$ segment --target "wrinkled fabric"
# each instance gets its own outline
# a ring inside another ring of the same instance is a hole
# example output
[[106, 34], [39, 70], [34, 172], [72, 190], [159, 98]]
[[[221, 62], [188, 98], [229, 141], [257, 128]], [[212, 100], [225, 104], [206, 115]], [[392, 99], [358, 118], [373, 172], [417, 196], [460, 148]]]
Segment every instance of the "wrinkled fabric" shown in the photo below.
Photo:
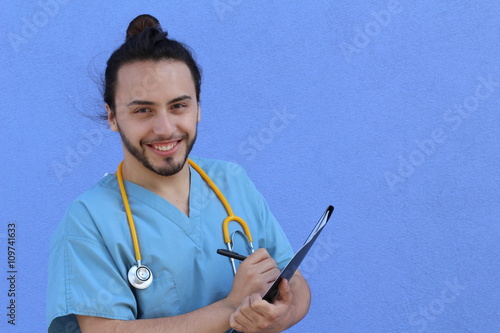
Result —
[[[47, 304], [47, 320], [50, 332], [79, 332], [75, 314], [126, 320], [172, 316], [187, 313], [222, 299], [228, 294], [232, 286], [233, 274], [228, 258], [216, 254], [217, 248], [226, 248], [222, 236], [222, 223], [227, 213], [218, 198], [197, 172], [191, 168], [189, 217], [167, 201], [149, 190], [129, 182], [124, 182], [134, 219], [142, 257], [142, 263], [150, 268], [155, 279], [148, 289], [140, 290], [130, 287], [126, 273], [136, 262], [131, 236], [116, 176], [109, 173], [92, 188], [80, 196], [71, 204], [51, 240], [51, 247]], [[291, 247], [281, 228], [262, 197], [241, 167], [233, 163], [197, 158], [192, 158], [212, 179], [229, 201], [235, 214], [243, 218], [249, 226], [253, 236], [255, 248], [266, 248], [282, 269], [293, 255]], [[248, 255], [243, 238], [236, 234], [234, 250]], [[240, 228], [234, 222], [229, 224], [231, 232]]]

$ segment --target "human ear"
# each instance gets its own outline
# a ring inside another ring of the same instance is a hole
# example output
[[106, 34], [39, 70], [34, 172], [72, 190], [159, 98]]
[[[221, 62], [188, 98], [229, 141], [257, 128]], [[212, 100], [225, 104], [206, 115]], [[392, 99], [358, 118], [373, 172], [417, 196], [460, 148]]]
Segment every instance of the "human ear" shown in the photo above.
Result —
[[107, 111], [108, 117], [108, 123], [110, 127], [110, 129], [116, 132], [118, 132], [118, 127], [116, 121], [116, 116], [114, 112], [111, 109], [107, 103], [105, 106]]

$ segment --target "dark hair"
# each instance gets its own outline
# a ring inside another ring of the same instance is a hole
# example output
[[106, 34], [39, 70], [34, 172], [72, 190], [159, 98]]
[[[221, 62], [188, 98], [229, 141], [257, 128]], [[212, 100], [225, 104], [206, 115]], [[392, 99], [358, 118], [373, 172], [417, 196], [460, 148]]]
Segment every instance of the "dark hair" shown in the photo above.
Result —
[[137, 17], [131, 21], [127, 29], [125, 43], [115, 50], [108, 60], [105, 73], [103, 98], [105, 103], [109, 105], [110, 109], [115, 113], [115, 96], [118, 70], [125, 64], [137, 61], [145, 61], [149, 60], [156, 61], [173, 59], [184, 62], [188, 67], [191, 73], [195, 86], [197, 102], [200, 97], [201, 75], [201, 70], [193, 57], [192, 52], [188, 46], [175, 40], [167, 38], [167, 31], [163, 31], [157, 19], [150, 15], [145, 14]]

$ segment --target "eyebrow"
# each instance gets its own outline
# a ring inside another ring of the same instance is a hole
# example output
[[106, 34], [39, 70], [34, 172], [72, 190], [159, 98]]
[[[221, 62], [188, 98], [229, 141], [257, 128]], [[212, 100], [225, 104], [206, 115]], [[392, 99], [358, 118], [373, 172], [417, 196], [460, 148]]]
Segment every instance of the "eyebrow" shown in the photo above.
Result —
[[170, 104], [182, 101], [187, 99], [190, 100], [192, 99], [191, 96], [186, 95], [182, 95], [182, 96], [175, 98], [169, 101], [167, 104]]
[[[151, 101], [141, 100], [134, 100], [127, 104], [127, 106], [138, 105], [155, 105], [156, 103]], [[173, 99], [166, 103], [169, 104], [175, 103], [177, 102], [188, 99], [190, 100], [193, 99], [189, 96], [187, 95], [183, 95], [179, 97]]]

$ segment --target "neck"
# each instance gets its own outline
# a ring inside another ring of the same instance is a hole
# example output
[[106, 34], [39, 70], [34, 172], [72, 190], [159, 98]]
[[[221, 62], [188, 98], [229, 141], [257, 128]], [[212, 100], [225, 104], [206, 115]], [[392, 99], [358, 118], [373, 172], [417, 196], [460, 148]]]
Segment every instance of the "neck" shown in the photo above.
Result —
[[189, 216], [189, 201], [190, 179], [190, 171], [187, 161], [179, 172], [170, 176], [161, 176], [145, 167], [140, 162], [135, 159], [129, 159], [125, 158], [123, 165], [123, 179], [131, 182], [147, 189], [160, 196], [174, 205], [185, 214]]

